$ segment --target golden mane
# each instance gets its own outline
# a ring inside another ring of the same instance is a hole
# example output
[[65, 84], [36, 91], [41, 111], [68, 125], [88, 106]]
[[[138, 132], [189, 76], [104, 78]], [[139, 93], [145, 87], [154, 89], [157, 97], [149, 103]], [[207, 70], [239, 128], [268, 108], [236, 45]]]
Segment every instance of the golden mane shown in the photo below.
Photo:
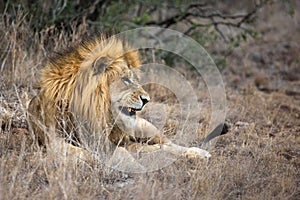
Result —
[[[138, 52], [132, 50], [127, 43], [113, 37], [107, 39], [102, 36], [95, 39], [85, 41], [68, 51], [56, 54], [54, 57], [50, 58], [46, 67], [41, 70], [40, 80], [41, 92], [47, 95], [47, 98], [54, 106], [64, 110], [73, 112], [94, 124], [96, 122], [103, 127], [107, 123], [109, 122], [109, 111], [110, 101], [108, 83], [111, 81], [119, 78], [124, 70], [124, 66], [119, 64], [125, 61], [127, 68], [138, 68], [141, 64]], [[109, 64], [102, 73], [96, 76], [91, 65], [100, 58], [105, 58], [109, 60]]]

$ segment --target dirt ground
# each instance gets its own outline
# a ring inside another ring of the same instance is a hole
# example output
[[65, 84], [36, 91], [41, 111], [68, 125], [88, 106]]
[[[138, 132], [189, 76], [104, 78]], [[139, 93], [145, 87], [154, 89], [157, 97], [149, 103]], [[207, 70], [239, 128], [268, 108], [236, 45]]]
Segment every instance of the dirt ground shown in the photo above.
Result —
[[[32, 85], [34, 74], [42, 65], [43, 51], [37, 53], [38, 59], [25, 51], [22, 55], [14, 55], [22, 57], [20, 62], [15, 63], [16, 67], [23, 66], [21, 60], [26, 60], [25, 65], [36, 66], [22, 73], [6, 74], [1, 73], [0, 80], [0, 126], [0, 199], [296, 199], [300, 199], [300, 50], [300, 14], [297, 9], [293, 18], [274, 4], [261, 10], [255, 25], [261, 34], [258, 39], [246, 42], [239, 47], [228, 57], [229, 65], [221, 73], [226, 88], [227, 102], [227, 113], [226, 120], [230, 127], [229, 132], [217, 140], [215, 147], [211, 149], [212, 157], [208, 160], [191, 160], [184, 158], [178, 159], [174, 164], [156, 171], [142, 174], [124, 173], [115, 171], [100, 164], [90, 165], [83, 163], [73, 164], [63, 152], [59, 157], [54, 151], [46, 156], [43, 149], [28, 147], [31, 143], [28, 135], [26, 117], [26, 106], [36, 91]], [[209, 116], [203, 116], [199, 125], [203, 129], [207, 128]], [[17, 76], [24, 76], [32, 78], [19, 80]], [[202, 136], [200, 132], [199, 142]]]

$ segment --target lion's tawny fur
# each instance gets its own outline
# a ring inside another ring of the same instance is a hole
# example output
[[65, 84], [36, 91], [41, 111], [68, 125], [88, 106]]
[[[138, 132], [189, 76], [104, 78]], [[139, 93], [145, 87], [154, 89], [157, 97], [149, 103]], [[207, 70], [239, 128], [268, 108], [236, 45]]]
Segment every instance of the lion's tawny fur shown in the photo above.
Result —
[[[130, 68], [138, 68], [141, 64], [140, 58], [137, 51], [132, 51], [125, 42], [113, 37], [107, 39], [103, 37], [99, 37], [95, 39], [83, 42], [67, 52], [60, 53], [49, 59], [45, 67], [41, 70], [39, 83], [40, 91], [38, 95], [30, 103], [29, 108], [30, 122], [34, 121], [32, 126], [40, 141], [44, 143], [44, 134], [45, 130], [37, 125], [39, 120], [47, 128], [51, 127], [57, 129], [61, 120], [72, 121], [72, 117], [67, 114], [74, 112], [89, 122], [95, 128], [100, 128], [95, 126], [105, 127], [110, 121], [109, 110], [110, 104], [108, 84], [121, 76], [124, 70], [119, 63], [126, 62]], [[103, 57], [108, 58], [109, 68], [106, 73], [101, 73], [101, 76], [95, 76], [91, 67], [96, 60]]]
[[[155, 126], [146, 120], [136, 115], [136, 111], [142, 110], [144, 106], [150, 99], [148, 93], [143, 89], [138, 80], [139, 68], [141, 64], [139, 54], [128, 46], [125, 42], [113, 37], [107, 39], [102, 36], [94, 40], [90, 40], [82, 43], [76, 47], [52, 57], [41, 71], [39, 85], [40, 90], [37, 96], [32, 99], [29, 105], [28, 114], [28, 118], [30, 126], [39, 143], [44, 145], [47, 144], [52, 144], [53, 138], [63, 137], [69, 142], [68, 146], [76, 152], [82, 152], [78, 154], [86, 155], [85, 150], [87, 149], [89, 153], [96, 151], [98, 152], [106, 148], [99, 149], [99, 146], [106, 145], [106, 138], [118, 146], [123, 146], [130, 151], [142, 152], [157, 151], [162, 149], [167, 152], [177, 155], [183, 155], [191, 157], [209, 157], [210, 155], [207, 151], [196, 148], [189, 148], [177, 145], [168, 140]], [[79, 145], [78, 148], [71, 144]], [[104, 138], [105, 141], [99, 141]]]

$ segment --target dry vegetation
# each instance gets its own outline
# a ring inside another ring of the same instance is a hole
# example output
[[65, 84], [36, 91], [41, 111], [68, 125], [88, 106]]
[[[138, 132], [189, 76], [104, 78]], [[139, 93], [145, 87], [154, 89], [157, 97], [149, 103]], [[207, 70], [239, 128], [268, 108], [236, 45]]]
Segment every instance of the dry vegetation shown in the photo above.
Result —
[[[0, 20], [0, 128], [0, 199], [296, 199], [300, 199], [300, 63], [299, 55], [300, 49], [299, 25], [300, 21], [299, 12], [292, 17], [281, 11], [281, 7], [274, 4], [263, 9], [255, 25], [262, 34], [258, 40], [249, 42], [234, 50], [233, 54], [229, 57], [230, 65], [222, 72], [227, 94], [227, 120], [231, 127], [230, 132], [217, 140], [216, 145], [211, 151], [212, 157], [209, 161], [180, 159], [172, 165], [154, 172], [142, 174], [134, 174], [118, 172], [104, 166], [99, 163], [92, 166], [84, 163], [75, 163], [66, 156], [66, 152], [51, 149], [46, 153], [32, 144], [26, 121], [26, 108], [29, 101], [35, 94], [36, 72], [43, 67], [44, 60], [49, 53], [77, 40], [87, 31], [84, 23], [69, 34], [57, 30], [53, 27], [38, 33], [31, 31], [23, 13], [18, 13], [19, 18], [14, 20], [3, 14]], [[209, 116], [205, 116], [209, 111], [201, 112], [199, 142], [207, 126]], [[170, 119], [165, 130], [172, 131], [174, 120]], [[210, 101], [205, 101], [208, 107]], [[187, 74], [194, 73], [186, 71]]]

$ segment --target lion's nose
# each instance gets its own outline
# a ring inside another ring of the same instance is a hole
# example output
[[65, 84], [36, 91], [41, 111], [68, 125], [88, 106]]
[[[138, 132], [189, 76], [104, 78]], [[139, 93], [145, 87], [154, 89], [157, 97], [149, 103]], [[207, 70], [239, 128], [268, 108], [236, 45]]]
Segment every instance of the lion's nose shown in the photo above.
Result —
[[140, 98], [142, 100], [143, 104], [143, 106], [150, 101], [150, 97], [149, 96], [141, 95]]

